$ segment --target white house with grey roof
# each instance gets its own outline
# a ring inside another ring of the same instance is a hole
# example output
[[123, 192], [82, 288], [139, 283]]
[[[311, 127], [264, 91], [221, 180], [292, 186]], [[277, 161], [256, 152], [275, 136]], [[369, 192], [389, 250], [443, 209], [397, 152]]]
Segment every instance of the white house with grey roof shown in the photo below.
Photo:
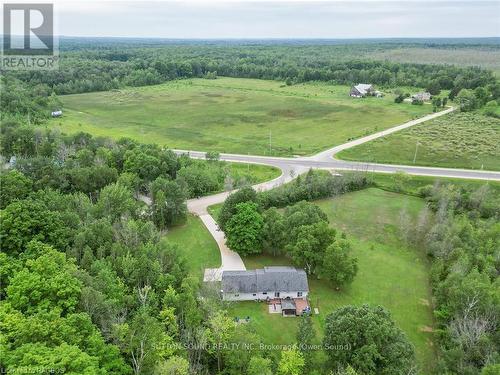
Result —
[[429, 101], [431, 98], [432, 97], [430, 93], [428, 92], [418, 92], [420, 93], [413, 94], [411, 97], [412, 99], [422, 101]]
[[236, 301], [261, 300], [280, 298], [305, 299], [309, 291], [306, 271], [292, 267], [274, 266], [261, 269], [241, 271], [223, 271], [221, 285], [221, 294], [223, 300]]
[[373, 85], [369, 84], [359, 84], [352, 87], [350, 92], [350, 96], [353, 97], [359, 98], [374, 94], [375, 92]]

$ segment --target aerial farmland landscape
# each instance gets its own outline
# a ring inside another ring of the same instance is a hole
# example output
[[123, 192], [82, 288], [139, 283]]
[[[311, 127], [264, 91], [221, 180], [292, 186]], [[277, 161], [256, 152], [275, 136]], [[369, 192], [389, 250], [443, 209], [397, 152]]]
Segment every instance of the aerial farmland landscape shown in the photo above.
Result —
[[[311, 83], [287, 86], [282, 82], [222, 77], [214, 80], [192, 79], [172, 82], [160, 85], [95, 93], [68, 95], [62, 99], [68, 114], [51, 122], [60, 125], [62, 130], [73, 132], [83, 131], [110, 137], [129, 136], [144, 142], [158, 141], [165, 145], [186, 150], [202, 150], [232, 153], [245, 153], [282, 156], [309, 155], [345, 142], [351, 138], [357, 138], [432, 112], [432, 106], [396, 105], [392, 94], [382, 98], [368, 98], [364, 101], [354, 101], [348, 94], [351, 87]], [[269, 145], [270, 131], [271, 137], [271, 151]]]
[[[248, 1], [56, 2], [49, 4], [4, 4], [4, 20], [12, 16], [2, 37], [4, 47], [0, 69], [0, 298], [0, 370], [6, 373], [209, 375], [417, 375], [495, 375], [500, 373], [500, 78], [500, 4], [495, 1], [468, 2], [316, 1]], [[31, 34], [19, 39], [14, 11], [25, 12], [25, 23], [39, 11], [47, 31], [57, 23], [59, 30], [44, 35], [31, 25]], [[33, 37], [48, 48], [43, 54], [33, 47]], [[27, 64], [30, 55], [38, 65]]]

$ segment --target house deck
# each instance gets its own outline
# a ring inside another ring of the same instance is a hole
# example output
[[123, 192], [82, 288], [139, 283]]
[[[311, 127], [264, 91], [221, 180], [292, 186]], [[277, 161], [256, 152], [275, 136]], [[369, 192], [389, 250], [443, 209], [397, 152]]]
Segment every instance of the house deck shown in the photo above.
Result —
[[307, 299], [303, 298], [288, 298], [284, 299], [278, 298], [274, 298], [267, 301], [269, 312], [271, 314], [280, 314], [284, 316], [298, 316], [302, 315], [304, 311], [311, 310]]

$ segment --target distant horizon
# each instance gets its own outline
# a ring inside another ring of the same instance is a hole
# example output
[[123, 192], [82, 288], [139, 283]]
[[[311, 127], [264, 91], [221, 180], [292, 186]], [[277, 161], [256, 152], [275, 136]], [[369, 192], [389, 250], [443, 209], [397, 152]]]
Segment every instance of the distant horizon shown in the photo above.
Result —
[[322, 39], [330, 40], [396, 38], [481, 38], [500, 37], [500, 1], [428, 0], [412, 1], [373, 0], [329, 1], [273, 0], [269, 1], [219, 0], [135, 1], [107, 1], [53, 0], [56, 17], [56, 35], [71, 37], [138, 38], [180, 39], [185, 40], [205, 40]]
[[473, 40], [478, 39], [498, 39], [500, 43], [500, 36], [426, 36], [388, 37], [336, 37], [338, 38], [328, 37], [208, 37], [204, 38], [192, 37], [171, 37], [149, 36], [134, 36], [86, 35], [67, 35], [61, 34], [55, 36], [61, 38], [91, 38], [114, 39], [149, 39], [172, 40], [208, 40], [212, 41], [219, 40], [323, 40], [327, 41], [342, 40], [414, 40], [465, 39], [469, 39]]
[[[339, 37], [335, 38], [321, 37], [260, 37], [256, 38], [252, 37], [217, 37], [195, 38], [148, 36], [137, 36], [83, 35], [70, 35], [60, 34], [54, 36], [55, 38], [96, 39], [130, 39], [153, 40], [189, 41], [277, 41], [350, 41], [377, 40], [400, 41], [411, 40], [415, 41], [438, 40], [487, 40], [497, 40], [500, 44], [500, 36], [430, 36], [426, 37], [422, 36], [392, 37]], [[15, 34], [10, 37], [17, 38], [23, 38], [24, 36]], [[0, 33], [0, 40], [4, 35]]]
[[[485, 40], [498, 42], [500, 45], [500, 36], [433, 36], [425, 37], [419, 36], [397, 37], [342, 37], [336, 38], [304, 37], [261, 37], [257, 38], [249, 37], [226, 37], [194, 38], [171, 37], [149, 36], [128, 36], [74, 35], [63, 35], [54, 35], [55, 38], [62, 39], [118, 39], [141, 40], [183, 41], [327, 41], [415, 41], [419, 41], [423, 42], [431, 40], [438, 41], [451, 41], [455, 40], [468, 41], [478, 41]], [[13, 38], [24, 38], [24, 35], [9, 35]], [[0, 33], [0, 41], [5, 36]]]

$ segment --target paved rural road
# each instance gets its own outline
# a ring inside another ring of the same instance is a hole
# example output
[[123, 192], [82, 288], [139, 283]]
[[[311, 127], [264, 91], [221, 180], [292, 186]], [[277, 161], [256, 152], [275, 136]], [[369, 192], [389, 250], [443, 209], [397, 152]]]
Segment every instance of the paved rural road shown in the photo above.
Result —
[[[258, 191], [268, 190], [292, 180], [298, 175], [304, 173], [311, 168], [339, 171], [345, 170], [390, 173], [401, 171], [414, 175], [500, 181], [500, 172], [489, 171], [401, 165], [395, 165], [344, 161], [335, 158], [336, 154], [341, 151], [410, 127], [451, 112], [456, 108], [451, 107], [438, 113], [434, 113], [383, 131], [339, 145], [309, 157], [288, 158], [231, 154], [220, 154], [220, 159], [225, 161], [271, 165], [282, 170], [282, 175], [273, 180], [253, 186]], [[228, 248], [225, 242], [224, 234], [218, 227], [215, 221], [209, 214], [207, 210], [208, 206], [223, 202], [231, 192], [222, 193], [196, 199], [192, 199], [187, 202], [189, 212], [199, 216], [220, 247], [222, 263], [219, 269], [206, 269], [204, 281], [220, 280], [223, 270], [245, 270], [245, 266], [239, 255]], [[176, 150], [179, 155], [185, 153], [194, 158], [205, 158], [205, 152], [196, 151]]]

